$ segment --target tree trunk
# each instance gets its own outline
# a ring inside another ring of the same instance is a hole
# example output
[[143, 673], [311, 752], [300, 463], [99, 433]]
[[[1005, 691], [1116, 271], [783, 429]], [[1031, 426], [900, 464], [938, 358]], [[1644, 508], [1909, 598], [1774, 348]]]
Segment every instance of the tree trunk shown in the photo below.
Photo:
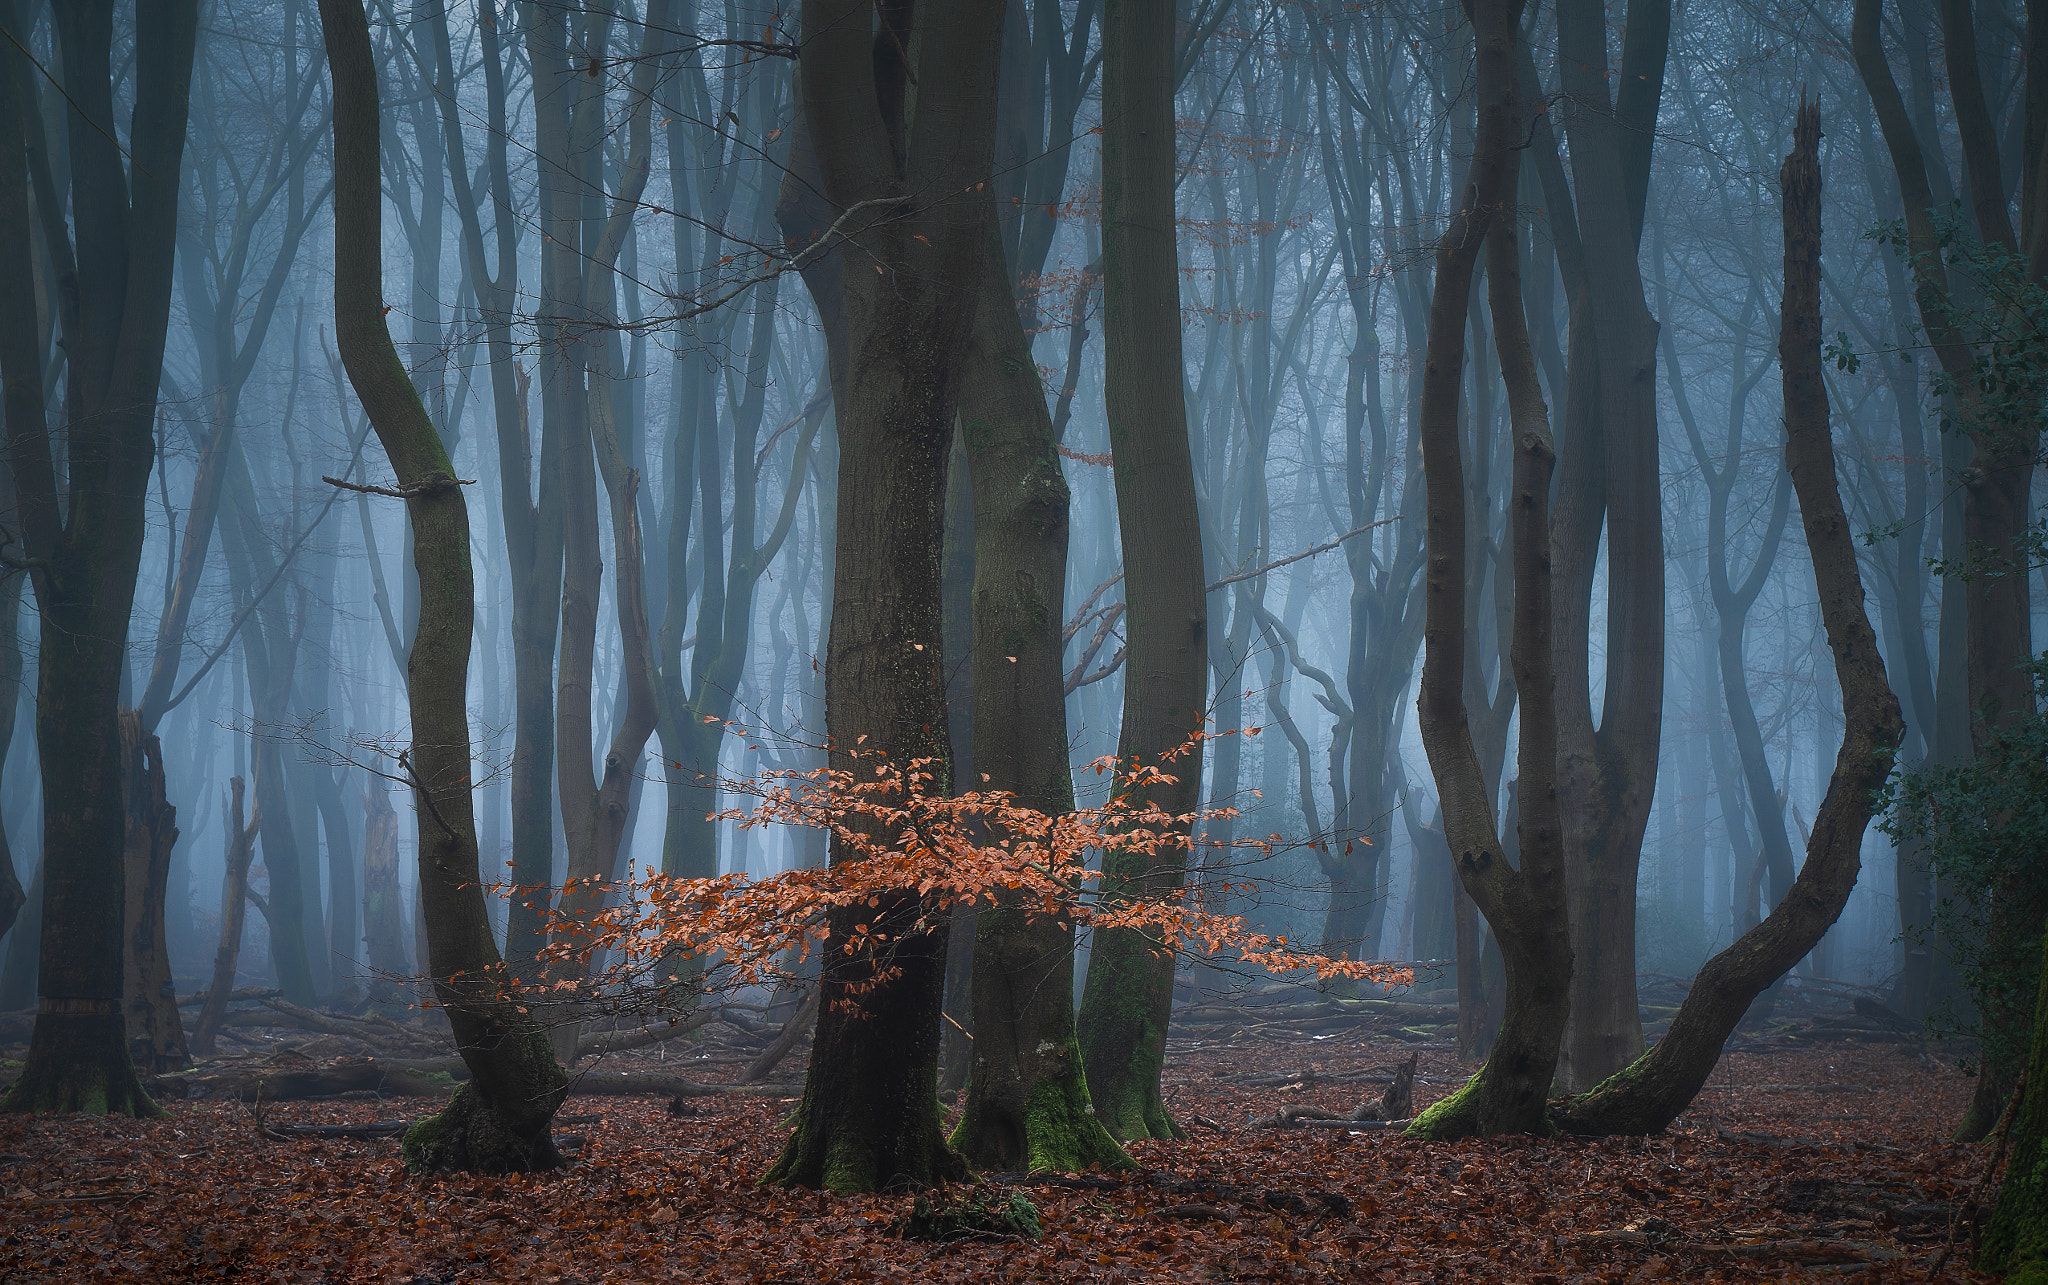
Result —
[[[873, 0], [805, 0], [799, 62], [805, 125], [830, 202], [846, 212], [861, 267], [844, 278], [843, 305], [848, 347], [839, 410], [838, 513], [826, 682], [827, 727], [835, 769], [871, 771], [875, 752], [902, 768], [925, 762], [938, 789], [949, 789], [940, 610], [945, 481], [960, 369], [975, 298], [957, 285], [986, 270], [982, 222], [964, 199], [906, 207], [906, 193], [966, 190], [987, 179], [993, 148], [999, 0], [918, 6], [912, 32], [901, 9], [884, 6], [877, 36]], [[871, 908], [834, 912], [824, 941], [819, 1020], [795, 1131], [764, 1181], [845, 1192], [928, 1185], [963, 1171], [943, 1136], [936, 1094], [946, 935], [913, 890], [903, 890]], [[870, 951], [844, 948], [860, 925], [886, 933], [893, 948], [884, 974]], [[917, 84], [914, 120], [902, 117], [911, 83]], [[835, 843], [834, 863], [859, 858]], [[917, 76], [904, 63], [916, 50]]]
[[[1467, 190], [1437, 250], [1436, 282], [1431, 302], [1420, 422], [1426, 491], [1428, 556], [1424, 669], [1417, 715], [1444, 812], [1445, 830], [1461, 881], [1494, 930], [1506, 965], [1505, 1014], [1488, 1061], [1466, 1086], [1430, 1107], [1410, 1125], [1409, 1135], [1438, 1139], [1546, 1130], [1545, 1105], [1563, 1037], [1573, 946], [1559, 929], [1567, 902], [1552, 636], [1550, 482], [1554, 453], [1523, 312], [1517, 230], [1511, 202], [1517, 161], [1513, 53], [1520, 0], [1476, 0], [1471, 8], [1482, 97]], [[1507, 861], [1491, 793], [1476, 752], [1464, 695], [1467, 672], [1466, 501], [1458, 409], [1464, 368], [1467, 305], [1482, 240], [1488, 251], [1488, 282], [1496, 348], [1507, 390], [1515, 445], [1510, 505], [1514, 584], [1512, 666], [1522, 713], [1515, 819], [1519, 866]]]
[[[365, 785], [364, 799], [363, 874], [365, 949], [369, 972], [368, 997], [375, 1004], [397, 1004], [408, 991], [407, 980], [416, 973], [406, 951], [406, 920], [399, 874], [398, 817], [390, 805], [388, 792], [380, 781], [371, 781]], [[426, 969], [422, 958], [419, 971]]]
[[170, 969], [165, 933], [165, 895], [171, 857], [178, 834], [175, 810], [168, 801], [161, 745], [155, 735], [144, 735], [138, 713], [120, 712], [124, 810], [126, 818], [124, 853], [124, 1006], [132, 1059], [139, 1070], [151, 1076], [181, 1069], [190, 1062]]
[[213, 1053], [215, 1040], [234, 987], [247, 904], [247, 883], [255, 845], [255, 828], [245, 822], [245, 787], [243, 777], [232, 777], [230, 784], [230, 798], [222, 812], [228, 838], [225, 852], [219, 940], [206, 999], [194, 1023], [188, 1047], [195, 1056], [205, 1057]]
[[443, 1112], [412, 1125], [401, 1143], [407, 1166], [416, 1172], [517, 1173], [559, 1165], [549, 1125], [567, 1087], [544, 1033], [509, 994], [478, 879], [466, 686], [474, 620], [474, 589], [466, 505], [450, 460], [389, 337], [382, 300], [380, 146], [377, 69], [360, 0], [319, 0], [334, 103], [335, 320], [338, 346], [349, 376], [392, 465], [409, 514], [420, 611], [408, 658], [407, 686], [413, 741], [401, 763], [413, 782], [416, 800], [419, 879], [431, 953], [429, 969], [472, 1077]]
[[[1044, 395], [1007, 272], [990, 200], [976, 200], [988, 247], [978, 287], [974, 335], [962, 372], [960, 415], [974, 493], [971, 674], [974, 777], [964, 785], [1013, 792], [1019, 803], [1055, 817], [1073, 808], [1063, 670], [1069, 496]], [[966, 1105], [952, 1140], [964, 1157], [979, 1168], [1003, 1171], [1062, 1172], [1130, 1163], [1093, 1110], [1076, 1032], [1073, 997], [1074, 929], [1066, 919], [999, 904], [976, 911], [970, 985], [973, 1035]]]
[[[1203, 752], [1194, 737], [1203, 730], [1208, 676], [1205, 580], [1185, 395], [1175, 210], [1174, 7], [1165, 0], [1109, 0], [1103, 14], [1103, 243], [1105, 394], [1125, 576], [1127, 659], [1118, 757], [1125, 765], [1165, 766], [1178, 779], [1151, 792], [1148, 801], [1173, 816], [1195, 813], [1200, 801]], [[1160, 1094], [1160, 1079], [1172, 1003], [1174, 959], [1137, 930], [1113, 930], [1095, 936], [1078, 1022], [1089, 1090], [1099, 1119], [1118, 1140], [1180, 1137]], [[1102, 896], [1168, 897], [1185, 882], [1186, 852], [1168, 849], [1141, 862], [1110, 860], [1104, 874]]]
[[1723, 1046], [1757, 995], [1805, 957], [1841, 913], [1859, 873], [1861, 847], [1875, 795], [1890, 773], [1903, 724], [1865, 607], [1855, 543], [1837, 486], [1821, 357], [1819, 108], [1802, 104], [1793, 150], [1781, 171], [1785, 235], [1785, 296], [1781, 312], [1780, 362], [1783, 371], [1787, 467], [1797, 494], [1845, 712], [1842, 747], [1808, 842], [1807, 856], [1789, 892], [1767, 917], [1704, 965], [1664, 1038], [1648, 1054], [1557, 1113], [1565, 1128], [1582, 1133], [1652, 1133], [1661, 1131], [1688, 1106], [1717, 1063]]
[[2011, 1281], [2035, 1281], [2048, 1271], [2048, 941], [2044, 941], [2040, 986], [2034, 1014], [2030, 1052], [2021, 1081], [2021, 1093], [2010, 1128], [2010, 1158], [1992, 1215], [1979, 1237], [1975, 1267]]
[[[9, 236], [0, 250], [0, 288], [14, 303], [0, 320], [0, 382], [4, 382], [6, 434], [15, 474], [16, 512], [42, 622], [36, 723], [44, 789], [44, 893], [38, 1014], [23, 1072], [0, 1108], [42, 1112], [155, 1113], [130, 1064], [123, 1023], [122, 794], [119, 694], [145, 525], [144, 505], [154, 453], [153, 427], [166, 333], [198, 4], [184, 0], [136, 8], [132, 65], [123, 74], [138, 104], [124, 146], [114, 130], [113, 5], [65, 5], [54, 8], [67, 102], [64, 122], [75, 245], [63, 247], [77, 267], [77, 294], [63, 315], [69, 505], [63, 503], [42, 391], [41, 351], [28, 237]], [[28, 228], [24, 104], [33, 92], [24, 30], [0, 54], [0, 227]]]

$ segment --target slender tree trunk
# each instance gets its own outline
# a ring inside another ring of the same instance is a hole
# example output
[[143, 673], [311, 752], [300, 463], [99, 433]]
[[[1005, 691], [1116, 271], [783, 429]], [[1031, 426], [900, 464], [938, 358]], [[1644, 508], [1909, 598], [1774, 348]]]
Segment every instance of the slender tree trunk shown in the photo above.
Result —
[[[1554, 453], [1523, 311], [1517, 230], [1510, 206], [1517, 160], [1513, 55], [1519, 0], [1476, 0], [1472, 8], [1482, 100], [1467, 190], [1438, 248], [1435, 288], [1431, 301], [1420, 426], [1426, 484], [1428, 558], [1424, 669], [1417, 715], [1444, 812], [1445, 830], [1461, 881], [1494, 930], [1506, 965], [1505, 1014], [1488, 1061], [1466, 1086], [1430, 1107], [1410, 1126], [1409, 1135], [1436, 1139], [1546, 1130], [1545, 1105], [1563, 1037], [1573, 947], [1558, 929], [1566, 907], [1565, 831], [1560, 812], [1559, 736], [1552, 631], [1550, 483]], [[1519, 865], [1508, 862], [1493, 800], [1476, 752], [1466, 704], [1466, 500], [1457, 406], [1464, 371], [1467, 303], [1482, 240], [1488, 251], [1488, 282], [1496, 348], [1507, 388], [1515, 447], [1510, 505], [1514, 585], [1512, 665], [1521, 708], [1519, 770], [1514, 811]]]
[[[388, 791], [380, 781], [367, 782], [364, 793], [363, 871], [365, 950], [369, 973], [368, 996], [373, 1003], [389, 1004], [398, 1002], [406, 990], [405, 980], [415, 973], [405, 947], [406, 927], [399, 873], [398, 817], [390, 805]], [[419, 967], [423, 973], [427, 962], [422, 958]]]
[[[1193, 738], [1203, 730], [1207, 681], [1205, 576], [1185, 396], [1175, 211], [1174, 8], [1167, 0], [1108, 0], [1103, 14], [1103, 242], [1105, 393], [1125, 575], [1127, 658], [1118, 758], [1171, 771], [1177, 780], [1150, 791], [1148, 802], [1175, 816], [1199, 810], [1203, 752]], [[1136, 930], [1111, 930], [1096, 934], [1078, 1021], [1089, 1090], [1099, 1119], [1119, 1140], [1180, 1136], [1160, 1094], [1160, 1079], [1172, 1003], [1174, 958]], [[1141, 863], [1112, 860], [1104, 873], [1103, 896], [1166, 896], [1185, 881], [1186, 852], [1169, 848]]]
[[403, 763], [415, 790], [421, 907], [428, 926], [431, 976], [472, 1077], [445, 1109], [408, 1129], [401, 1145], [408, 1167], [417, 1172], [467, 1171], [498, 1173], [546, 1169], [560, 1164], [549, 1126], [567, 1086], [544, 1033], [510, 995], [478, 880], [466, 687], [473, 628], [474, 592], [466, 505], [450, 460], [391, 341], [382, 306], [380, 131], [376, 65], [360, 0], [319, 0], [334, 102], [336, 336], [344, 365], [393, 467], [410, 518], [420, 611], [408, 658], [407, 686], [413, 738]]
[[224, 866], [219, 939], [206, 999], [194, 1024], [189, 1043], [194, 1056], [210, 1056], [235, 983], [247, 905], [248, 879], [255, 846], [255, 827], [245, 822], [245, 788], [242, 776], [231, 778], [229, 799], [222, 810], [227, 837]]
[[162, 750], [157, 737], [144, 734], [138, 713], [122, 710], [120, 720], [126, 841], [124, 847], [124, 1005], [132, 1058], [138, 1069], [150, 1075], [180, 1069], [189, 1062], [164, 936], [166, 887], [173, 848], [177, 840], [176, 811], [168, 801]]
[[[1013, 792], [1021, 804], [1056, 816], [1074, 807], [1062, 668], [1069, 497], [1044, 396], [1007, 274], [991, 202], [976, 201], [986, 222], [987, 257], [978, 287], [974, 337], [963, 368], [960, 417], [973, 483], [974, 538], [971, 667], [974, 777], [965, 785]], [[1128, 1159], [1094, 1112], [1076, 1033], [1073, 994], [1074, 930], [1070, 921], [1001, 904], [976, 912], [971, 983], [973, 1041], [966, 1106], [952, 1139], [965, 1158], [979, 1168], [1007, 1171], [1060, 1171], [1128, 1165]]]

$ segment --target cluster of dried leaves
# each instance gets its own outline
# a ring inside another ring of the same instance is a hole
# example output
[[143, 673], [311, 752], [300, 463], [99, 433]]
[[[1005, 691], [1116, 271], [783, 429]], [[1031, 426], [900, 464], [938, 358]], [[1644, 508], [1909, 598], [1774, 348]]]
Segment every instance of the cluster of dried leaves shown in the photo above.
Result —
[[[987, 1199], [1026, 1193], [1044, 1224], [1043, 1238], [929, 1243], [892, 1234], [911, 1197], [838, 1198], [755, 1186], [782, 1141], [790, 1100], [732, 1095], [687, 1100], [571, 1098], [559, 1127], [578, 1141], [574, 1166], [551, 1177], [422, 1182], [405, 1176], [392, 1139], [276, 1138], [282, 1122], [362, 1122], [422, 1111], [422, 1100], [274, 1104], [259, 1116], [243, 1103], [173, 1103], [164, 1121], [0, 1118], [0, 1280], [147, 1278], [608, 1281], [1019, 1280], [1799, 1279], [1846, 1273], [1853, 1279], [1965, 1279], [1966, 1246], [1944, 1253], [1982, 1173], [1983, 1154], [1945, 1140], [1969, 1088], [1966, 1078], [1908, 1046], [1775, 1048], [1732, 1054], [1697, 1106], [1670, 1135], [1645, 1141], [1554, 1139], [1423, 1145], [1379, 1128], [1271, 1129], [1249, 1123], [1295, 1105], [1348, 1113], [1416, 1044], [1341, 1035], [1316, 1041], [1250, 1026], [1175, 1041], [1168, 1102], [1193, 1129], [1187, 1142], [1137, 1144], [1140, 1172], [1106, 1178], [984, 1180]], [[1446, 1091], [1462, 1072], [1447, 1051], [1423, 1046], [1418, 1104]]]
[[[551, 916], [542, 962], [552, 981], [517, 995], [528, 1003], [663, 993], [672, 986], [680, 958], [716, 959], [724, 988], [767, 982], [823, 945], [830, 915], [851, 912], [839, 949], [871, 956], [870, 986], [893, 976], [889, 957], [903, 934], [939, 927], [965, 906], [1003, 904], [1080, 927], [1137, 930], [1169, 951], [1228, 956], [1245, 968], [1396, 986], [1414, 982], [1411, 968], [1323, 955], [1253, 929], [1243, 917], [1213, 912], [1195, 890], [1176, 887], [1150, 892], [1104, 888], [1103, 864], [1135, 868], [1185, 860], [1203, 823], [1237, 816], [1229, 807], [1175, 815], [1148, 801], [1158, 787], [1173, 783], [1172, 763], [1217, 733], [1201, 732], [1156, 765], [1103, 757], [1089, 767], [1112, 784], [1105, 802], [1051, 814], [1023, 803], [1011, 792], [983, 787], [954, 794], [944, 786], [944, 763], [926, 757], [903, 762], [864, 744], [849, 750], [846, 767], [773, 770], [726, 786], [751, 804], [715, 815], [739, 828], [796, 827], [827, 831], [843, 858], [826, 868], [791, 870], [755, 880], [740, 872], [712, 878], [677, 878], [654, 871], [596, 896], [590, 888], [571, 889]], [[916, 897], [915, 920], [888, 928], [881, 907], [898, 905], [906, 892]], [[1282, 841], [1277, 836], [1236, 838], [1228, 845], [1267, 854]]]

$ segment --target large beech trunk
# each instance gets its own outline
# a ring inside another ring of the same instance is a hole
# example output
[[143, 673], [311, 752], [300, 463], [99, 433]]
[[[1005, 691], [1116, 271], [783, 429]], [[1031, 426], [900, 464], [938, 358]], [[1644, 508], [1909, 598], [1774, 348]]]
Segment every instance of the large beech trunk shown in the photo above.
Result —
[[[1429, 1108], [1410, 1127], [1410, 1135], [1438, 1139], [1546, 1129], [1545, 1104], [1563, 1038], [1573, 947], [1560, 929], [1566, 902], [1552, 621], [1549, 491], [1554, 452], [1522, 306], [1518, 234], [1511, 206], [1516, 165], [1513, 50], [1520, 0], [1478, 0], [1471, 7], [1478, 56], [1479, 124], [1466, 193], [1438, 248], [1420, 421], [1427, 505], [1426, 651], [1417, 717], [1444, 811], [1445, 832], [1461, 882], [1494, 930], [1506, 967], [1506, 1011], [1488, 1060], [1467, 1085]], [[1512, 663], [1521, 712], [1515, 819], [1519, 866], [1508, 863], [1488, 781], [1477, 754], [1466, 702], [1467, 514], [1458, 408], [1464, 367], [1467, 305], [1482, 241], [1488, 252], [1488, 282], [1496, 348], [1508, 392], [1514, 445], [1510, 514], [1514, 585]]]
[[[1105, 394], [1125, 576], [1127, 659], [1118, 758], [1156, 767], [1203, 729], [1207, 679], [1207, 612], [1201, 538], [1185, 397], [1174, 193], [1175, 175], [1173, 5], [1164, 0], [1111, 0], [1103, 14], [1103, 242]], [[1160, 1080], [1172, 1003], [1174, 959], [1140, 931], [1116, 930], [1096, 934], [1078, 1022], [1090, 1093], [1102, 1123], [1120, 1140], [1179, 1136], [1161, 1097]], [[1185, 853], [1168, 850], [1137, 863], [1112, 860], [1104, 873], [1103, 896], [1169, 894], [1185, 881]], [[1199, 803], [1203, 756], [1198, 743], [1168, 766], [1177, 781], [1152, 791], [1150, 801], [1169, 814], [1193, 814]]]
[[[1574, 964], [1563, 1072], [1583, 1087], [1623, 1067], [1643, 1049], [1637, 990], [1636, 918], [1639, 865], [1657, 776], [1665, 669], [1665, 561], [1659, 455], [1655, 320], [1648, 310], [1637, 258], [1670, 26], [1670, 0], [1629, 0], [1618, 67], [1608, 59], [1609, 20], [1604, 0], [1562, 0], [1557, 9], [1557, 48], [1579, 252], [1565, 268], [1572, 295], [1563, 451], [1559, 457], [1556, 660], [1561, 775]], [[1605, 530], [1605, 670], [1597, 723], [1590, 678], [1592, 600]]]
[[[43, 902], [38, 1014], [22, 1073], [0, 1107], [43, 1112], [155, 1113], [130, 1064], [123, 1019], [123, 854], [125, 847], [119, 696], [141, 552], [175, 249], [178, 201], [199, 5], [193, 0], [135, 6], [129, 60], [118, 74], [114, 62], [115, 5], [102, 2], [53, 6], [66, 103], [62, 126], [71, 224], [45, 249], [75, 267], [74, 285], [60, 311], [65, 380], [64, 471], [61, 475], [43, 397], [44, 349], [30, 249], [26, 141], [38, 75], [27, 57], [28, 32], [10, 32], [0, 55], [0, 224], [14, 233], [0, 240], [0, 382], [4, 382], [6, 439], [17, 486], [13, 517], [29, 564], [40, 617], [37, 736], [44, 791]], [[133, 114], [123, 139], [115, 117], [116, 80], [132, 88]]]
[[[858, 0], [806, 0], [799, 65], [805, 128], [828, 198], [840, 210], [860, 268], [845, 274], [841, 300], [848, 349], [838, 401], [839, 454], [836, 550], [826, 676], [827, 726], [834, 768], [853, 769], [858, 745], [902, 764], [947, 762], [940, 571], [947, 464], [962, 355], [976, 296], [958, 286], [985, 270], [986, 245], [971, 200], [907, 201], [918, 192], [964, 192], [986, 179], [992, 158], [1000, 0], [917, 6], [912, 30], [902, 8]], [[795, 1130], [767, 1182], [865, 1192], [944, 1181], [963, 1170], [944, 1138], [936, 1097], [946, 932], [907, 889], [873, 907], [834, 913], [823, 945], [820, 1013]], [[844, 948], [859, 924], [887, 934], [892, 947], [884, 973], [872, 952]], [[858, 859], [835, 843], [833, 862]], [[914, 83], [915, 116], [903, 115]]]
[[445, 1008], [471, 1079], [443, 1111], [414, 1125], [402, 1140], [406, 1164], [416, 1172], [461, 1171], [499, 1173], [552, 1168], [560, 1163], [549, 1126], [567, 1086], [544, 1033], [504, 989], [506, 981], [479, 884], [466, 687], [474, 621], [474, 598], [467, 508], [449, 458], [391, 341], [382, 306], [380, 147], [377, 72], [361, 0], [320, 0], [334, 100], [335, 329], [343, 364], [394, 470], [409, 515], [420, 610], [408, 657], [407, 688], [413, 740], [401, 763], [413, 782], [416, 802], [419, 881], [436, 996]]
[[1580, 1133], [1650, 1133], [1660, 1131], [1688, 1106], [1715, 1067], [1724, 1044], [1757, 996], [1812, 950], [1844, 908], [1859, 872], [1861, 847], [1876, 793], [1889, 774], [1904, 726], [1866, 610], [1853, 537], [1837, 486], [1821, 358], [1819, 117], [1817, 105], [1804, 104], [1799, 114], [1794, 149], [1780, 170], [1784, 207], [1785, 277], [1780, 340], [1787, 465], [1796, 492], [1845, 713], [1843, 743], [1809, 837], [1806, 858], [1785, 897], [1769, 915], [1703, 966], [1663, 1040], [1635, 1063], [1556, 1112], [1564, 1127]]

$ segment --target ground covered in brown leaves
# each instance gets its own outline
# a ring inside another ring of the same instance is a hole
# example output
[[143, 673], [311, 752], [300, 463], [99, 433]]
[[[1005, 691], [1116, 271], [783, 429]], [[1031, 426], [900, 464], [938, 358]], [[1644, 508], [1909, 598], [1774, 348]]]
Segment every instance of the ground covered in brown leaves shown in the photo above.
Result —
[[929, 1243], [892, 1234], [908, 1197], [841, 1198], [755, 1187], [782, 1139], [789, 1100], [741, 1095], [688, 1099], [674, 1115], [663, 1100], [577, 1096], [564, 1109], [560, 1132], [581, 1140], [574, 1166], [542, 1178], [418, 1182], [402, 1172], [395, 1140], [266, 1137], [284, 1122], [364, 1122], [423, 1112], [420, 1098], [272, 1104], [259, 1116], [243, 1102], [173, 1102], [163, 1121], [0, 1118], [0, 1280], [187, 1279], [463, 1281], [1304, 1280], [1853, 1279], [1966, 1279], [1967, 1243], [1943, 1252], [1982, 1175], [1985, 1152], [1947, 1142], [1969, 1081], [1912, 1045], [1829, 1044], [1734, 1051], [1696, 1107], [1670, 1135], [1646, 1141], [1517, 1140], [1423, 1145], [1379, 1129], [1253, 1127], [1289, 1104], [1349, 1113], [1419, 1048], [1418, 1107], [1450, 1089], [1461, 1070], [1441, 1047], [1350, 1036], [1244, 1030], [1175, 1042], [1168, 1101], [1192, 1127], [1189, 1141], [1135, 1146], [1142, 1170], [1125, 1176], [994, 1184], [999, 1201], [1021, 1189], [1040, 1211], [1044, 1236]]

